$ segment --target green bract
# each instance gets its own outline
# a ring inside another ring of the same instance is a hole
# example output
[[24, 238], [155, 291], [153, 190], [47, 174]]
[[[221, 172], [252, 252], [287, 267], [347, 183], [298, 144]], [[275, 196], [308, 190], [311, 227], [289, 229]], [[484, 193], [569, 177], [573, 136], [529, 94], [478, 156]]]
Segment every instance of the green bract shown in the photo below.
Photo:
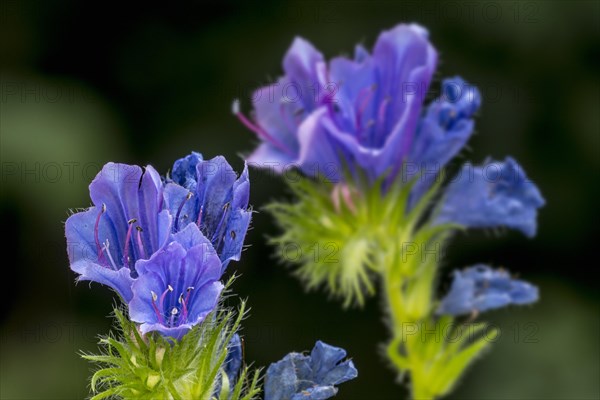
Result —
[[325, 180], [316, 181], [302, 176], [294, 176], [286, 180], [294, 195], [294, 202], [274, 202], [266, 208], [275, 218], [281, 229], [281, 235], [270, 240], [278, 246], [278, 256], [286, 263], [297, 266], [295, 273], [312, 289], [325, 284], [330, 293], [344, 300], [344, 306], [363, 305], [366, 296], [375, 293], [375, 275], [389, 273], [405, 277], [431, 273], [428, 258], [438, 258], [443, 239], [454, 225], [449, 224], [422, 229], [422, 221], [428, 213], [431, 199], [436, 195], [438, 186], [434, 186], [412, 210], [406, 213], [413, 182], [401, 184], [401, 176], [386, 191], [382, 190], [383, 178], [374, 183], [355, 186], [337, 186]]
[[100, 355], [83, 354], [83, 358], [97, 363], [101, 367], [94, 374], [91, 381], [92, 390], [96, 393], [91, 400], [97, 400], [107, 398], [173, 400], [200, 399], [205, 400], [217, 399], [222, 400], [252, 400], [260, 393], [259, 382], [259, 369], [249, 373], [248, 367], [242, 368], [236, 383], [231, 385], [222, 369], [228, 352], [228, 344], [238, 328], [245, 313], [245, 304], [242, 302], [239, 312], [228, 310], [216, 311], [209, 315], [204, 322], [196, 326], [179, 341], [170, 340], [156, 333], [141, 336], [134, 324], [128, 320], [120, 310], [115, 309], [115, 315], [120, 331], [117, 337], [111, 335], [102, 338], [100, 342], [104, 347], [104, 353]]

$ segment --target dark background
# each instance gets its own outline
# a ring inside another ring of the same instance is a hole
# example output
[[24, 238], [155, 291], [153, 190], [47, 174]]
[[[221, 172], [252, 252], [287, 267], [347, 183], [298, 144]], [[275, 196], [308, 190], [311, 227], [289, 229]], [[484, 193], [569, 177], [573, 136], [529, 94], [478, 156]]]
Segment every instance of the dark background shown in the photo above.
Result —
[[[151, 3], [52, 1], [37, 4], [2, 0], [0, 46], [2, 55], [1, 142], [2, 181], [0, 206], [2, 237], [1, 297], [0, 398], [85, 398], [91, 366], [77, 356], [77, 350], [95, 351], [96, 335], [108, 333], [113, 295], [100, 285], [74, 284], [74, 274], [68, 269], [62, 225], [70, 208], [89, 206], [87, 186], [101, 165], [109, 161], [152, 165], [165, 173], [174, 160], [196, 149], [209, 158], [223, 153], [239, 172], [243, 163], [239, 155], [254, 148], [255, 139], [230, 113], [231, 101], [281, 74], [281, 58], [296, 34], [311, 40], [327, 57], [351, 52], [356, 41], [372, 46], [379, 32], [402, 21], [425, 24], [441, 56], [434, 89], [442, 77], [458, 75], [480, 86], [484, 100], [470, 149], [462, 157], [477, 162], [512, 154], [541, 188], [548, 205], [539, 212], [539, 235], [531, 241], [514, 232], [471, 232], [454, 238], [444, 263], [446, 270], [484, 261], [504, 266], [541, 286], [541, 301], [532, 307], [507, 309], [487, 314], [485, 318], [501, 329], [501, 337], [490, 352], [470, 370], [451, 399], [597, 399], [599, 395], [599, 327], [597, 282], [598, 212], [600, 76], [599, 3], [594, 1], [454, 1], [450, 2], [342, 1], [161, 2], [154, 7]], [[247, 361], [264, 367], [292, 350], [310, 349], [317, 338], [346, 348], [359, 369], [359, 379], [342, 386], [341, 399], [398, 399], [407, 396], [380, 355], [380, 344], [388, 338], [378, 298], [371, 299], [363, 310], [344, 311], [322, 291], [305, 294], [299, 282], [277, 263], [264, 238], [277, 232], [267, 213], [256, 214], [242, 262], [232, 266], [242, 275], [233, 288], [253, 309], [244, 325]], [[282, 180], [253, 169], [251, 202], [258, 211], [271, 200], [287, 197]]]

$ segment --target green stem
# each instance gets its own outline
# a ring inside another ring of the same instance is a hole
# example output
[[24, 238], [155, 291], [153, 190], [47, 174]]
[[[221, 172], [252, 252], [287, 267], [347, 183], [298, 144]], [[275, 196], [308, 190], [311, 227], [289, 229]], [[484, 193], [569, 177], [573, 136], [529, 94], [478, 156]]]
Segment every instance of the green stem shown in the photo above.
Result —
[[412, 396], [414, 400], [427, 400], [435, 398], [430, 387], [427, 360], [422, 359], [422, 354], [423, 343], [420, 343], [420, 332], [405, 332], [405, 323], [415, 323], [419, 326], [430, 318], [431, 308], [431, 299], [438, 263], [437, 258], [427, 260], [423, 258], [424, 241], [418, 240], [414, 242], [412, 236], [403, 235], [399, 243], [412, 243], [416, 245], [417, 251], [410, 254], [403, 254], [404, 247], [389, 248], [382, 260], [383, 267], [382, 275], [385, 297], [389, 312], [390, 324], [393, 335], [392, 339], [387, 349], [387, 355], [400, 375], [408, 372], [412, 382]]
[[418, 370], [414, 369], [411, 371], [412, 391], [412, 396], [413, 400], [433, 400], [435, 397], [431, 392], [426, 378], [420, 374], [419, 374]]

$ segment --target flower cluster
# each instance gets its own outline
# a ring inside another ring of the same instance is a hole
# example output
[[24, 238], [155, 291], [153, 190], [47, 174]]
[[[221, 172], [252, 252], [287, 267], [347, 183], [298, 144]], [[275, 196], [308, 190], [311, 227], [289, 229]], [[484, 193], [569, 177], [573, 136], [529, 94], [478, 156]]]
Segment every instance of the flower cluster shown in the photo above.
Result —
[[[117, 395], [123, 398], [216, 398], [224, 400], [253, 399], [260, 391], [258, 369], [251, 377], [243, 360], [242, 340], [237, 332], [244, 314], [244, 301], [238, 316], [218, 305], [224, 285], [221, 281], [230, 260], [239, 260], [250, 221], [248, 172], [246, 167], [239, 178], [222, 156], [205, 161], [199, 153], [193, 153], [175, 162], [170, 175], [162, 178], [154, 168], [111, 163], [106, 164], [90, 185], [90, 195], [94, 206], [70, 216], [65, 223], [69, 260], [80, 281], [93, 281], [109, 286], [117, 292], [128, 307], [128, 318], [118, 309], [114, 310], [122, 336], [120, 340], [110, 337], [100, 340], [107, 350], [101, 355], [83, 355], [87, 359], [103, 365], [92, 377], [92, 388], [103, 387], [103, 391], [93, 398]], [[335, 367], [346, 351], [319, 343], [313, 352], [313, 361], [305, 360], [314, 373], [301, 379], [313, 379], [315, 385], [313, 399], [326, 399], [338, 393], [334, 385], [356, 377], [356, 370], [350, 360]], [[268, 375], [286, 387], [297, 384], [289, 372], [280, 376]], [[289, 395], [266, 395], [269, 400], [289, 399]], [[343, 378], [332, 371], [325, 377], [327, 367], [333, 371], [345, 371]], [[285, 358], [297, 358], [297, 352]], [[304, 383], [298, 390], [308, 388]]]
[[[325, 282], [337, 295], [338, 287], [346, 286], [354, 292], [341, 294], [362, 301], [355, 288], [372, 286], [365, 278], [370, 267], [367, 261], [373, 258], [372, 252], [358, 254], [343, 249], [346, 243], [365, 242], [364, 249], [373, 249], [369, 242], [376, 241], [375, 248], [384, 246], [374, 233], [382, 231], [382, 225], [390, 224], [390, 235], [402, 226], [414, 228], [411, 213], [416, 208], [414, 220], [428, 220], [431, 226], [446, 225], [479, 228], [507, 227], [519, 230], [531, 238], [536, 232], [537, 211], [545, 203], [535, 184], [528, 179], [520, 165], [509, 156], [504, 162], [489, 160], [479, 167], [466, 163], [444, 190], [440, 190], [444, 167], [465, 147], [474, 129], [473, 117], [481, 105], [481, 96], [477, 88], [459, 77], [443, 79], [440, 96], [425, 107], [424, 102], [437, 64], [437, 53], [428, 39], [428, 33], [422, 26], [401, 24], [380, 34], [371, 53], [359, 44], [353, 58], [337, 57], [329, 61], [308, 41], [297, 37], [283, 59], [284, 76], [277, 82], [280, 87], [305, 87], [312, 82], [321, 88], [333, 83], [334, 90], [312, 96], [296, 96], [294, 102], [285, 90], [280, 98], [265, 95], [262, 87], [253, 97], [254, 119], [250, 120], [241, 113], [237, 102], [233, 112], [261, 139], [261, 145], [247, 158], [252, 165], [267, 167], [282, 171], [288, 166], [296, 166], [308, 177], [324, 177], [335, 184], [329, 187], [330, 197], [323, 202], [313, 201], [305, 207], [273, 207], [286, 239], [297, 246], [307, 241], [307, 208], [326, 210], [325, 204], [333, 203], [331, 215], [313, 217], [323, 228], [313, 238], [325, 237], [341, 246], [341, 255], [352, 253], [352, 259], [342, 259], [340, 268], [324, 266], [330, 271], [352, 265], [351, 271], [340, 273], [333, 277], [307, 265], [299, 273], [313, 287]], [[361, 213], [361, 205], [380, 195], [374, 191], [399, 193], [388, 196], [394, 204], [372, 203]], [[392, 213], [397, 218], [381, 217], [387, 208], [401, 208], [404, 214]], [[360, 281], [335, 284], [342, 278], [347, 281], [350, 276]], [[337, 221], [339, 214], [342, 220], [329, 226], [323, 221]], [[383, 210], [379, 213], [368, 207]], [[439, 200], [430, 208], [432, 200]]]
[[[380, 34], [371, 52], [359, 45], [351, 58], [342, 56], [328, 60], [308, 41], [297, 37], [283, 58], [283, 75], [275, 84], [281, 91], [281, 97], [263, 87], [254, 93], [252, 119], [244, 116], [236, 99], [233, 111], [243, 124], [257, 135], [261, 143], [248, 158], [251, 165], [270, 168], [283, 173], [290, 167], [297, 168], [305, 177], [287, 182], [296, 196], [293, 202], [274, 202], [269, 208], [283, 232], [272, 241], [284, 249], [291, 245], [304, 251], [293, 263], [298, 264], [296, 273], [310, 288], [326, 286], [331, 294], [344, 298], [344, 305], [363, 304], [364, 293], [372, 294], [378, 286], [373, 280], [379, 276], [385, 293], [393, 336], [387, 354], [401, 375], [408, 370], [413, 380], [413, 395], [433, 398], [447, 393], [466, 366], [487, 345], [483, 341], [470, 348], [445, 343], [429, 344], [427, 352], [443, 361], [435, 368], [424, 369], [423, 344], [402, 340], [402, 322], [437, 323], [458, 316], [515, 304], [528, 304], [538, 300], [537, 288], [523, 281], [512, 279], [507, 272], [479, 266], [456, 272], [450, 291], [441, 301], [435, 299], [442, 248], [452, 233], [467, 228], [512, 228], [531, 238], [536, 234], [538, 210], [546, 203], [539, 190], [513, 158], [508, 157], [503, 161], [487, 160], [481, 165], [464, 164], [455, 176], [445, 176], [446, 167], [465, 147], [474, 130], [474, 117], [482, 102], [479, 90], [458, 76], [442, 80], [439, 97], [426, 104], [426, 99], [437, 65], [437, 54], [423, 26], [401, 24]], [[334, 249], [335, 257], [304, 256], [305, 251], [313, 247]], [[423, 379], [434, 372], [445, 378], [436, 385]], [[281, 364], [296, 365], [297, 360], [292, 357]], [[460, 368], [453, 364], [452, 359], [461, 360]], [[439, 355], [431, 353], [437, 347]]]
[[111, 163], [105, 165], [90, 185], [90, 196], [94, 206], [70, 216], [65, 225], [71, 269], [79, 274], [78, 280], [95, 281], [113, 288], [129, 306], [130, 318], [140, 324], [141, 333], [156, 331], [179, 340], [193, 326], [201, 322], [215, 307], [223, 286], [220, 280], [229, 260], [239, 260], [252, 211], [248, 208], [249, 186], [247, 169], [238, 177], [222, 156], [206, 161], [196, 152], [175, 163], [170, 177], [162, 178], [154, 168]]

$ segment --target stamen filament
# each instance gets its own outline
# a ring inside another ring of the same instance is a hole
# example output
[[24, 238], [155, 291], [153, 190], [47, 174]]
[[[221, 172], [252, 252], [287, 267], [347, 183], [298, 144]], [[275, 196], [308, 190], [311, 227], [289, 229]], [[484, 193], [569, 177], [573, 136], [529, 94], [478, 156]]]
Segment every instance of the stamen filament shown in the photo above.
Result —
[[233, 114], [239, 119], [241, 123], [247, 127], [250, 130], [256, 133], [259, 137], [277, 147], [284, 152], [292, 156], [294, 156], [293, 152], [272, 136], [268, 133], [259, 125], [250, 121], [239, 109], [239, 101], [235, 100], [232, 107]]
[[109, 241], [107, 238], [103, 249], [103, 251], [104, 249], [112, 266], [115, 271], [119, 269], [116, 265], [109, 250]]
[[103, 203], [100, 211], [96, 219], [94, 230], [94, 237], [96, 245], [98, 259], [101, 265], [106, 263], [102, 251], [102, 247], [100, 243], [99, 236], [99, 225], [101, 216], [106, 212], [106, 205]]
[[187, 322], [188, 313], [187, 304], [189, 303], [189, 299], [191, 294], [191, 291], [195, 289], [193, 288], [195, 287], [191, 286], [187, 288], [187, 292], [185, 300], [183, 300], [182, 296], [183, 294], [180, 295], [180, 304], [181, 302], [183, 306], [183, 310], [182, 319], [183, 323]]
[[138, 249], [140, 253], [140, 257], [145, 259], [147, 257], [143, 243], [141, 235], [141, 232], [143, 232], [143, 229], [139, 226], [136, 227], [137, 233], [137, 241]]
[[172, 307], [174, 308], [171, 311], [171, 315], [169, 323], [169, 326], [174, 326], [174, 319], [177, 314], [178, 314], [178, 311], [176, 307]]
[[185, 198], [181, 203], [176, 214], [174, 228], [175, 226], [175, 231], [178, 231], [179, 229], [179, 222], [180, 214], [185, 204], [193, 195], [193, 193], [189, 191]]
[[173, 287], [169, 284], [167, 287], [167, 288], [161, 295], [159, 302], [160, 309], [164, 312], [164, 301], [167, 293], [173, 291]]
[[153, 291], [151, 291], [152, 299], [152, 306], [158, 319], [160, 323], [164, 325], [164, 318], [162, 314], [160, 312], [156, 304], [157, 296]]
[[123, 264], [125, 265], [129, 265], [129, 246], [131, 238], [131, 234], [133, 229], [133, 224], [138, 220], [134, 218], [128, 221], [129, 227], [126, 235], [123, 253]]
[[217, 235], [219, 235], [219, 241], [217, 244], [215, 249], [218, 249], [222, 236], [220, 233], [223, 224], [230, 208], [230, 202], [227, 202], [223, 207], [223, 212], [219, 223], [211, 239], [211, 242], [214, 242], [215, 239], [217, 239]]
[[183, 298], [183, 293], [181, 293], [179, 299], [179, 303], [182, 304], [182, 311], [181, 322], [185, 323], [187, 320], [187, 315], [188, 313], [186, 301]]

